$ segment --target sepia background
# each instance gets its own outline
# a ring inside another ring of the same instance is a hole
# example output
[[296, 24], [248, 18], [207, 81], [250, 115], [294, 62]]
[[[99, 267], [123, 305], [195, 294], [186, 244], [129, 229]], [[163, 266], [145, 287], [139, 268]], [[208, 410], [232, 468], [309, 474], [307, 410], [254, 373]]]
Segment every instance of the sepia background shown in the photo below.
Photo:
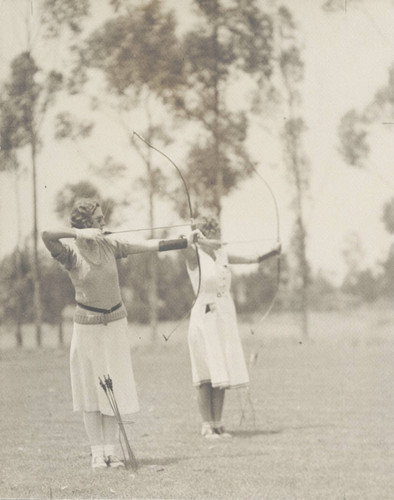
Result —
[[[9, 382], [2, 399], [4, 414], [11, 400], [17, 420], [6, 419], [2, 429], [11, 455], [21, 447], [28, 453], [16, 462], [31, 472], [24, 476], [8, 469], [0, 496], [94, 497], [197, 498], [393, 498], [391, 443], [394, 435], [390, 415], [394, 401], [391, 385], [393, 372], [394, 178], [392, 159], [394, 152], [394, 1], [388, 0], [0, 0], [0, 344], [3, 374]], [[133, 256], [119, 264], [122, 290], [130, 324], [130, 343], [145, 410], [164, 415], [166, 433], [160, 434], [157, 419], [141, 416], [133, 432], [145, 472], [121, 485], [91, 484], [64, 461], [63, 433], [74, 432], [68, 395], [67, 351], [72, 329], [73, 291], [66, 275], [44, 248], [39, 235], [43, 229], [66, 226], [73, 201], [84, 195], [101, 199], [109, 231], [122, 231], [121, 239], [176, 237], [189, 231], [190, 220], [210, 212], [220, 217], [226, 249], [232, 253], [263, 254], [280, 241], [283, 254], [259, 265], [236, 266], [232, 281], [241, 334], [253, 374], [251, 392], [230, 398], [228, 416], [239, 441], [211, 452], [193, 438], [177, 441], [176, 430], [185, 425], [192, 436], [196, 420], [191, 385], [154, 383], [165, 366], [169, 381], [177, 376], [168, 365], [169, 358], [189, 376], [186, 346], [187, 314], [194, 299], [181, 255]], [[39, 447], [57, 464], [52, 481], [33, 458]], [[37, 399], [26, 402], [27, 375], [45, 366], [31, 390]], [[31, 436], [28, 415], [39, 429], [28, 448], [18, 445], [21, 435]], [[290, 430], [310, 425], [311, 435], [283, 436]], [[189, 477], [191, 486], [175, 480], [181, 472]], [[178, 397], [190, 408], [173, 411]], [[202, 472], [209, 474], [205, 490], [198, 480]], [[226, 475], [222, 470], [241, 471], [242, 479]], [[56, 370], [56, 359], [61, 367], [50, 388], [47, 383]], [[61, 430], [50, 430], [56, 413]], [[183, 460], [182, 446], [194, 466]], [[323, 429], [330, 424], [331, 443]], [[310, 424], [311, 413], [322, 417]], [[254, 468], [242, 457], [253, 457]], [[167, 484], [154, 476], [164, 473]], [[31, 479], [40, 469], [41, 481]], [[270, 471], [263, 482], [260, 470]], [[168, 344], [162, 338], [174, 331]], [[246, 423], [240, 421], [248, 405]], [[315, 462], [304, 459], [311, 452]]]

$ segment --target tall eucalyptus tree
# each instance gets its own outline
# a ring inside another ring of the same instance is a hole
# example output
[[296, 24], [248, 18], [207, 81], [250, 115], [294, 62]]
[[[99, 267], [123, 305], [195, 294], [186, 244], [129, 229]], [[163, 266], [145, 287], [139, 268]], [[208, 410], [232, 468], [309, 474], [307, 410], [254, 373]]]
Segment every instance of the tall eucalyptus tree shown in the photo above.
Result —
[[[183, 74], [183, 85], [178, 87], [170, 99], [178, 114], [198, 127], [197, 135], [192, 142], [187, 163], [187, 178], [199, 204], [212, 207], [220, 217], [223, 196], [227, 195], [237, 186], [239, 181], [253, 172], [245, 144], [247, 137], [250, 113], [253, 109], [253, 88], [263, 92], [267, 90], [274, 66], [274, 21], [272, 15], [260, 7], [261, 3], [255, 0], [246, 1], [242, 0], [193, 0], [195, 21], [190, 30], [185, 33], [182, 42], [182, 49], [184, 57]], [[240, 93], [235, 103], [231, 93], [235, 84], [244, 81], [254, 84], [248, 92]]]
[[81, 21], [87, 13], [88, 1], [84, 0], [77, 2], [73, 0], [41, 0], [36, 4], [37, 10], [32, 16], [33, 3], [22, 0], [18, 6], [25, 9], [25, 18], [17, 21], [23, 23], [24, 35], [21, 49], [12, 60], [10, 66], [10, 75], [4, 86], [4, 92], [2, 98], [2, 113], [7, 106], [8, 117], [12, 118], [9, 126], [13, 132], [9, 134], [10, 144], [15, 155], [19, 148], [28, 148], [30, 159], [33, 197], [33, 245], [32, 266], [34, 289], [33, 297], [34, 307], [34, 318], [37, 345], [41, 346], [41, 310], [40, 287], [40, 270], [38, 254], [38, 214], [37, 175], [39, 154], [44, 142], [42, 131], [42, 126], [48, 110], [53, 105], [55, 96], [62, 86], [62, 76], [60, 72], [53, 69], [46, 60], [48, 54], [42, 45], [48, 44], [55, 39], [59, 42], [60, 37], [68, 30], [74, 34], [80, 31], [80, 25]]
[[304, 74], [304, 64], [296, 33], [296, 25], [290, 11], [282, 6], [279, 10], [279, 30], [280, 34], [278, 42], [279, 64], [280, 73], [283, 84], [283, 91], [287, 116], [282, 133], [282, 139], [284, 147], [284, 158], [291, 186], [293, 187], [292, 208], [295, 215], [294, 228], [292, 243], [293, 253], [295, 258], [294, 277], [295, 296], [300, 299], [297, 307], [301, 313], [302, 333], [303, 339], [307, 340], [309, 336], [308, 313], [308, 296], [310, 273], [307, 256], [307, 230], [305, 220], [305, 209], [310, 183], [310, 167], [303, 146], [303, 135], [306, 130], [306, 125], [302, 117], [301, 94], [300, 89]]

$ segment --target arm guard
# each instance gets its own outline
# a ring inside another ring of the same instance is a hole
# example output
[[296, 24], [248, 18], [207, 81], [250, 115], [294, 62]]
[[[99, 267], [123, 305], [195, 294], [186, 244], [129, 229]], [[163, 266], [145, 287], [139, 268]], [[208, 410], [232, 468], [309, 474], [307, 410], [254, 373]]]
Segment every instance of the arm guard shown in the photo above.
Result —
[[188, 244], [188, 242], [186, 238], [178, 238], [180, 239], [168, 240], [163, 240], [159, 241], [158, 246], [158, 251], [160, 252], [172, 250], [181, 249], [187, 248]]

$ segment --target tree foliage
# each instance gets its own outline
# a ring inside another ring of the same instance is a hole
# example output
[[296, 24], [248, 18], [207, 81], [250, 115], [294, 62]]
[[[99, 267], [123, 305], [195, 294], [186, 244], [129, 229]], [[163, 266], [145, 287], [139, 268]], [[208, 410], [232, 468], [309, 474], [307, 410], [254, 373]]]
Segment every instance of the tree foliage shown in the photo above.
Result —
[[367, 168], [371, 148], [369, 142], [373, 126], [384, 121], [389, 117], [394, 115], [394, 65], [389, 69], [387, 83], [376, 91], [372, 98], [362, 109], [358, 110], [352, 109], [345, 113], [341, 120], [338, 128], [339, 146], [339, 150], [347, 164], [363, 168]]
[[111, 198], [103, 198], [96, 186], [89, 181], [81, 181], [75, 184], [68, 184], [57, 194], [56, 199], [55, 212], [63, 219], [67, 219], [70, 215], [72, 208], [77, 200], [84, 198], [89, 198], [96, 199], [100, 204], [106, 219], [106, 223], [110, 223], [111, 218], [116, 204], [115, 200]]
[[42, 279], [41, 294], [41, 298], [43, 306], [43, 321], [53, 324], [61, 324], [63, 320], [63, 310], [68, 305], [74, 305], [75, 301], [74, 294], [74, 289], [66, 271], [60, 266], [58, 262], [51, 258], [49, 259], [43, 256], [41, 260], [41, 273]]
[[[2, 284], [0, 292], [0, 316], [3, 321], [19, 322], [25, 324], [32, 322], [34, 318], [33, 309], [33, 273], [29, 247], [25, 245], [22, 249], [17, 249], [0, 262], [0, 279]], [[63, 310], [65, 306], [74, 302], [74, 293], [72, 285], [65, 271], [52, 258], [48, 258], [47, 254], [39, 254], [42, 282], [40, 295], [43, 307], [42, 320], [51, 324], [57, 324], [61, 322]]]
[[[387, 117], [394, 117], [394, 64], [388, 70], [387, 82], [378, 89], [369, 101], [359, 110], [352, 109], [345, 113], [341, 120], [338, 128], [339, 150], [344, 160], [348, 165], [366, 170], [373, 174], [378, 175], [370, 164], [370, 154], [373, 150], [371, 140], [375, 126], [380, 126], [387, 123], [391, 127], [392, 123], [387, 121]], [[357, 283], [351, 286], [360, 290], [364, 290], [363, 295], [366, 300], [373, 300], [380, 292], [377, 288], [375, 275], [370, 270], [364, 270], [357, 273]], [[392, 281], [393, 277], [393, 253], [391, 248], [386, 260], [381, 264], [383, 271], [379, 284], [382, 288], [384, 294], [393, 295]], [[390, 234], [394, 234], [394, 197], [384, 202], [382, 210], [382, 220], [386, 229]]]
[[43, 0], [41, 10], [41, 23], [45, 30], [45, 36], [49, 38], [59, 37], [63, 28], [67, 27], [74, 35], [80, 33], [82, 30], [81, 22], [90, 14], [90, 0]]
[[338, 130], [340, 141], [339, 152], [347, 163], [352, 166], [362, 166], [369, 152], [369, 147], [367, 141], [367, 133], [365, 121], [361, 115], [354, 110], [351, 110], [342, 117]]
[[382, 269], [380, 278], [381, 280], [381, 294], [390, 299], [391, 303], [394, 298], [394, 245], [392, 245], [388, 253], [386, 260], [382, 263], [381, 267]]
[[146, 87], [160, 97], [170, 94], [178, 83], [182, 70], [182, 58], [174, 31], [175, 27], [175, 19], [173, 13], [163, 13], [160, 0], [152, 0], [121, 14], [107, 21], [90, 35], [78, 49], [79, 57], [79, 63], [74, 70], [74, 74], [85, 75], [85, 82], [89, 70], [100, 70], [105, 78], [108, 90], [123, 95], [128, 91], [139, 93]]
[[32, 135], [36, 121], [36, 105], [41, 92], [41, 88], [35, 81], [35, 75], [39, 70], [33, 58], [29, 52], [23, 52], [12, 60], [10, 70], [10, 76], [4, 87], [4, 95], [2, 99], [6, 122], [12, 127], [10, 134], [6, 138], [9, 143], [5, 145], [7, 149], [22, 147], [32, 141]]
[[287, 109], [287, 116], [282, 133], [282, 139], [284, 147], [284, 157], [287, 171], [293, 191], [291, 202], [294, 213], [294, 228], [291, 243], [295, 260], [293, 279], [293, 288], [299, 292], [296, 296], [297, 306], [301, 312], [302, 326], [302, 335], [306, 341], [308, 337], [308, 316], [309, 300], [310, 268], [307, 256], [307, 230], [305, 222], [305, 208], [309, 192], [310, 182], [310, 166], [304, 152], [303, 139], [306, 127], [301, 110], [300, 86], [304, 77], [304, 63], [302, 57], [300, 45], [296, 35], [296, 26], [290, 11], [285, 7], [280, 7], [279, 12], [280, 42], [279, 68], [283, 86], [284, 102]]
[[382, 219], [385, 226], [387, 230], [390, 234], [394, 234], [394, 198], [392, 198], [384, 204], [383, 208], [383, 212]]
[[24, 248], [4, 257], [0, 264], [0, 278], [1, 282], [0, 293], [0, 318], [4, 321], [10, 319], [15, 322], [19, 315], [19, 320], [23, 323], [31, 322], [33, 318], [33, 307], [32, 303], [33, 287], [33, 280], [31, 268], [31, 264], [30, 249], [25, 246]]
[[[160, 0], [152, 0], [131, 8], [129, 2], [115, 2], [114, 6], [116, 15], [106, 21], [89, 35], [75, 50], [77, 57], [77, 63], [72, 72], [69, 85], [73, 92], [86, 92], [86, 84], [92, 80], [105, 81], [105, 93], [91, 99], [94, 110], [106, 109], [108, 98], [112, 99], [112, 111], [116, 110], [119, 124], [123, 129], [132, 147], [136, 150], [146, 166], [146, 175], [138, 181], [140, 187], [144, 187], [153, 205], [154, 198], [167, 192], [166, 179], [158, 167], [154, 165], [150, 152], [146, 153], [141, 143], [132, 139], [133, 135], [127, 124], [129, 118], [127, 112], [137, 107], [143, 109], [147, 123], [146, 138], [151, 142], [161, 141], [168, 145], [170, 139], [162, 123], [155, 123], [154, 113], [156, 108], [165, 103], [178, 84], [182, 74], [182, 56], [175, 33], [175, 18], [173, 13], [164, 11]], [[77, 121], [67, 112], [57, 115], [56, 130], [56, 137], [76, 139], [85, 137], [92, 132], [92, 123]], [[111, 161], [111, 166], [106, 162], [104, 167], [119, 165], [116, 161]], [[103, 169], [96, 169], [96, 173], [103, 174]]]
[[251, 110], [252, 101], [242, 100], [238, 110], [231, 105], [229, 98], [230, 87], [241, 77], [251, 77], [261, 90], [272, 75], [273, 59], [273, 18], [259, 7], [259, 2], [238, 0], [228, 2], [214, 1], [195, 1], [197, 19], [196, 26], [184, 35], [182, 42], [184, 58], [182, 86], [178, 87], [171, 104], [181, 117], [198, 125], [199, 132], [190, 148], [186, 173], [198, 205], [205, 205], [213, 208], [219, 215], [221, 210], [222, 197], [227, 195], [246, 177], [253, 171], [245, 145], [249, 121], [248, 114]]
[[[12, 61], [10, 67], [10, 75], [4, 86], [4, 93], [2, 97], [0, 107], [2, 128], [7, 125], [12, 127], [11, 132], [7, 131], [5, 135], [5, 152], [2, 152], [2, 157], [16, 169], [19, 167], [16, 159], [17, 149], [27, 146], [30, 151], [33, 192], [33, 261], [34, 309], [37, 344], [41, 344], [40, 274], [38, 248], [37, 191], [36, 187], [37, 177], [37, 157], [41, 145], [40, 128], [48, 107], [53, 103], [55, 94], [62, 87], [62, 75], [54, 71], [50, 71], [46, 74], [39, 68], [31, 51], [27, 50], [16, 56]], [[37, 77], [39, 75], [45, 74], [42, 83], [39, 83]]]
[[[158, 318], [162, 321], [168, 321], [180, 319], [190, 308], [193, 301], [193, 293], [189, 282], [183, 257], [179, 253], [171, 252], [172, 255], [162, 255], [158, 262]], [[154, 255], [146, 253], [130, 255], [126, 260], [120, 260], [118, 266], [123, 298], [128, 312], [129, 321], [134, 322], [149, 323], [151, 316], [149, 303], [151, 278], [152, 272], [151, 259]]]

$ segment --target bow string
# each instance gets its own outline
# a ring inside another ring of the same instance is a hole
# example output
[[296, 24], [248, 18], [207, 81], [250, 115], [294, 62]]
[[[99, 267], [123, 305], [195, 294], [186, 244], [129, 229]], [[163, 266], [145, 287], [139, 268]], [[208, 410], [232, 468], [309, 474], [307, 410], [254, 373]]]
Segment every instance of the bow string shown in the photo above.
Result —
[[[149, 142], [139, 134], [133, 130], [133, 138], [136, 137], [146, 144], [150, 148], [157, 152], [169, 161], [171, 165], [175, 168], [182, 181], [187, 200], [187, 205], [189, 210], [190, 220], [190, 226], [193, 231], [196, 227], [191, 200], [190, 193], [185, 179], [180, 168], [176, 164], [167, 154], [160, 150]], [[194, 244], [194, 246], [199, 274], [198, 281], [198, 287], [192, 304], [188, 311], [184, 315], [170, 332], [168, 335], [162, 334], [166, 342], [169, 340], [172, 335], [179, 327], [190, 313], [192, 309], [196, 302], [200, 292], [201, 286], [201, 265], [199, 252], [197, 244]]]
[[[263, 314], [259, 320], [252, 325], [251, 330], [251, 334], [255, 333], [258, 327], [266, 318], [270, 313], [274, 305], [278, 295], [280, 282], [281, 264], [280, 251], [277, 256], [276, 288], [274, 293], [271, 299], [270, 303]], [[262, 181], [269, 193], [271, 197], [273, 204], [275, 212], [276, 220], [276, 241], [279, 245], [281, 244], [280, 233], [280, 221], [278, 203], [273, 191], [270, 185], [265, 179], [257, 170], [253, 163], [249, 162], [250, 165], [257, 177]]]

